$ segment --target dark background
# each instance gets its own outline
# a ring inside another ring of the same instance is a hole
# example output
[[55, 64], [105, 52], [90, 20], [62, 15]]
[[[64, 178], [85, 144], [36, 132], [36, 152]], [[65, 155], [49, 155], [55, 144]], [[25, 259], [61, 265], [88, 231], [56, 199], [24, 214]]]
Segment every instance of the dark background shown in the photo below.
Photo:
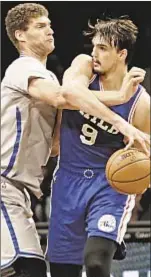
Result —
[[[134, 56], [133, 59], [132, 64], [144, 68], [151, 66], [151, 2], [145, 1], [136, 1], [132, 2], [120, 1], [122, 2], [116, 1], [111, 2], [105, 1], [67, 1], [51, 1], [47, 2], [35, 2], [45, 6], [49, 11], [53, 29], [55, 33], [55, 42], [56, 48], [53, 54], [56, 54], [63, 69], [67, 68], [74, 57], [81, 52], [90, 53], [91, 50], [88, 46], [89, 41], [84, 37], [82, 32], [87, 29], [87, 25], [88, 19], [91, 19], [92, 23], [104, 13], [111, 16], [129, 15], [130, 17], [139, 28], [139, 35]], [[4, 20], [8, 10], [16, 5], [24, 2], [25, 1], [20, 2], [16, 1], [12, 2], [8, 1], [9, 2], [1, 2], [1, 37], [2, 44], [1, 48], [2, 60], [2, 78], [6, 68], [14, 58], [18, 57], [18, 53], [7, 37]], [[51, 69], [51, 64], [48, 69]]]

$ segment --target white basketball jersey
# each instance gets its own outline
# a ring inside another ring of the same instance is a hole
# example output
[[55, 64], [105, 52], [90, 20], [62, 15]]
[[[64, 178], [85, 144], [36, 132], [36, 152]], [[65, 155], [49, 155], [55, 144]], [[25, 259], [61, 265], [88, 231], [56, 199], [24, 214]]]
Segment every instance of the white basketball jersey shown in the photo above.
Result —
[[38, 198], [43, 194], [40, 189], [40, 185], [43, 179], [42, 167], [46, 165], [48, 159], [50, 154], [51, 143], [51, 139], [54, 127], [56, 113], [56, 109], [49, 105], [41, 101], [32, 98], [28, 93], [28, 82], [30, 77], [38, 77], [47, 79], [59, 83], [56, 77], [52, 72], [48, 71], [42, 63], [36, 59], [31, 57], [19, 57], [7, 68], [6, 73], [1, 85], [1, 175], [10, 180], [12, 184], [19, 184], [20, 186], [24, 186], [31, 190]]

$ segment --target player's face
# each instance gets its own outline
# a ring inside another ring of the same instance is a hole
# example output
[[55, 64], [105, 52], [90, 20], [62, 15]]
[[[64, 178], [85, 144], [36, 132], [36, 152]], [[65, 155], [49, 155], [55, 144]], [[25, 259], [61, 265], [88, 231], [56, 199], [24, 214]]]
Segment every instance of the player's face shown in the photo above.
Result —
[[119, 61], [119, 55], [116, 48], [105, 41], [103, 37], [101, 40], [99, 36], [95, 36], [92, 41], [93, 47], [92, 55], [93, 61], [93, 67], [94, 71], [103, 75], [107, 74], [107, 73], [115, 71]]
[[28, 30], [24, 32], [24, 39], [25, 37], [24, 46], [25, 48], [29, 48], [36, 53], [40, 55], [47, 55], [53, 51], [55, 47], [54, 44], [54, 39], [53, 35], [54, 33], [51, 27], [50, 21], [47, 16], [44, 16], [36, 18], [31, 19], [31, 20], [28, 26]]

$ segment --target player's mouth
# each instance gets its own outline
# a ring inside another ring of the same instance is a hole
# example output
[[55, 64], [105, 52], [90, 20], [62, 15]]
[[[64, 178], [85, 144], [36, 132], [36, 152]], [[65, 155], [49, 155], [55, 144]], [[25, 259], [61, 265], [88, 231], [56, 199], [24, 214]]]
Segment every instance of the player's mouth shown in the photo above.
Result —
[[50, 39], [46, 41], [50, 42], [53, 42], [55, 40], [52, 39]]
[[96, 67], [102, 65], [98, 62], [93, 61], [93, 66]]
[[96, 66], [101, 65], [99, 61], [95, 59], [91, 60], [93, 61], [93, 65]]
[[53, 37], [49, 37], [51, 38], [47, 39], [48, 42], [54, 42], [54, 38]]

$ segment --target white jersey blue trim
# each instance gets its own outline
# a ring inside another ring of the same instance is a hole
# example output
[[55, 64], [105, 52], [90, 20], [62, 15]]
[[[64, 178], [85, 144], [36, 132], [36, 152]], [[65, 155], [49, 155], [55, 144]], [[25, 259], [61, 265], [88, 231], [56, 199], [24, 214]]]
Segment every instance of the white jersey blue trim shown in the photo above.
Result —
[[20, 141], [21, 137], [22, 128], [21, 123], [21, 113], [18, 107], [16, 107], [16, 129], [17, 127], [16, 139], [13, 150], [12, 155], [11, 155], [9, 163], [7, 167], [3, 173], [2, 172], [2, 176], [7, 177], [7, 176], [13, 167], [16, 159], [19, 148]]
[[1, 263], [1, 269], [7, 268], [10, 265], [19, 257], [36, 257], [40, 259], [44, 260], [44, 257], [41, 255], [40, 255], [33, 253], [29, 253], [22, 251], [20, 251], [20, 250], [17, 238], [11, 221], [4, 203], [5, 202], [1, 201], [1, 208], [8, 227], [13, 244], [14, 245], [15, 253], [14, 257], [8, 262], [4, 264], [3, 265], [3, 260]]

